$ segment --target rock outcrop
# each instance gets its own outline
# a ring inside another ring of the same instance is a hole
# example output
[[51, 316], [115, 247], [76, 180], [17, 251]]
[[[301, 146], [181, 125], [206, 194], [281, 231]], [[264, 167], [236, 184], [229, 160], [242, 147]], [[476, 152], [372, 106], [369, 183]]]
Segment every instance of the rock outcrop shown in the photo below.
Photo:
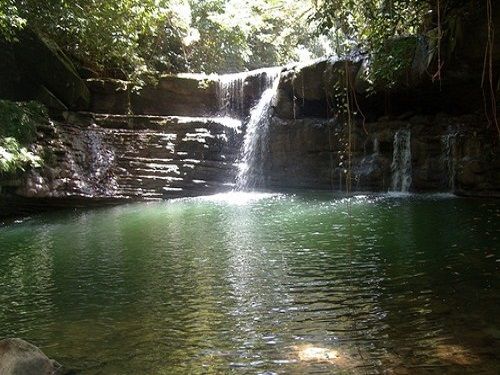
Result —
[[71, 60], [52, 42], [27, 28], [18, 32], [16, 43], [0, 42], [0, 47], [2, 51], [2, 58], [0, 62], [0, 98], [16, 100], [38, 100], [53, 110], [58, 111], [69, 109], [86, 109], [90, 101], [90, 93], [85, 83], [81, 78]]
[[34, 170], [27, 174], [23, 183], [16, 191], [17, 195], [30, 198], [76, 198], [80, 200], [146, 200], [207, 194], [232, 188], [236, 173], [235, 165], [242, 136], [239, 121], [226, 119], [158, 116], [103, 115], [67, 113], [65, 123], [40, 125], [38, 143], [52, 158], [42, 169]]
[[[410, 191], [423, 192], [452, 192], [468, 195], [500, 196], [500, 168], [499, 147], [492, 137], [492, 128], [488, 129], [484, 117], [478, 114], [458, 116], [439, 115], [415, 116], [406, 119], [382, 118], [377, 121], [354, 125], [351, 134], [351, 155], [352, 187], [353, 191], [369, 191], [384, 192], [392, 189], [391, 183], [393, 173], [392, 166], [394, 155], [394, 137], [400, 129], [408, 129], [411, 135], [411, 153], [412, 180]], [[348, 134], [344, 125], [335, 120], [305, 118], [294, 120], [274, 118], [271, 123], [268, 156], [264, 167], [268, 188], [309, 188], [345, 190], [349, 160], [347, 149]]]
[[48, 358], [39, 348], [21, 339], [14, 338], [10, 339], [5, 339], [0, 341], [0, 374], [5, 375], [56, 375], [61, 374], [61, 366], [56, 362]]

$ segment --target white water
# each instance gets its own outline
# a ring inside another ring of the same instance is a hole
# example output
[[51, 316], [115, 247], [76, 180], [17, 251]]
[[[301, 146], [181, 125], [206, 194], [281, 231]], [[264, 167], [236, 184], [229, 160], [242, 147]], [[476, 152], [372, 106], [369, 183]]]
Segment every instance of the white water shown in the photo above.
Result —
[[391, 167], [392, 173], [392, 178], [391, 191], [408, 192], [411, 186], [412, 180], [411, 148], [411, 132], [407, 128], [397, 131], [394, 137], [393, 158]]
[[221, 115], [228, 116], [235, 116], [240, 117], [243, 110], [244, 96], [244, 82], [247, 76], [247, 73], [238, 73], [236, 74], [231, 74], [219, 76], [217, 82], [217, 91], [216, 93], [218, 102], [219, 112]]
[[248, 79], [248, 78], [258, 76], [264, 77], [263, 83], [261, 79], [259, 90], [262, 93], [269, 88], [270, 82], [281, 69], [282, 68], [266, 68], [245, 72], [217, 76], [217, 89], [216, 93], [217, 97], [219, 113], [221, 116], [225, 116], [241, 118], [244, 114], [245, 104], [245, 85]]
[[247, 124], [244, 139], [243, 147], [240, 158], [239, 166], [239, 170], [236, 183], [237, 190], [250, 190], [256, 187], [263, 185], [263, 164], [268, 142], [269, 124], [271, 113], [271, 107], [273, 99], [276, 93], [279, 82], [280, 72], [279, 68], [266, 71], [266, 79], [263, 86], [267, 89], [263, 93], [258, 103], [251, 109], [250, 118]]
[[448, 187], [451, 191], [455, 191], [456, 169], [455, 149], [456, 147], [456, 134], [449, 134], [442, 136], [441, 140], [443, 149], [442, 160], [443, 164], [447, 171], [448, 179]]

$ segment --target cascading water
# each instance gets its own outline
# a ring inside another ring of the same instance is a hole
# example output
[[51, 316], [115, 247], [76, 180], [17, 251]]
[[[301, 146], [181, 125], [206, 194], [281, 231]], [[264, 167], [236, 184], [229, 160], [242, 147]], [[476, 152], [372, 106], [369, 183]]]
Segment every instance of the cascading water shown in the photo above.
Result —
[[239, 166], [239, 170], [236, 183], [237, 190], [248, 190], [263, 185], [263, 170], [262, 166], [268, 142], [268, 137], [269, 123], [271, 115], [271, 105], [279, 84], [280, 68], [273, 68], [266, 71], [264, 85], [265, 90], [262, 95], [258, 103], [251, 109], [249, 121], [246, 126], [243, 147], [240, 158]]
[[441, 140], [443, 149], [442, 160], [443, 164], [447, 171], [448, 179], [448, 187], [451, 191], [455, 191], [456, 169], [456, 160], [455, 156], [456, 142], [456, 134], [449, 134], [442, 136]]
[[217, 77], [217, 85], [216, 90], [218, 109], [219, 115], [229, 117], [240, 118], [245, 116], [245, 86], [252, 76], [258, 81], [258, 92], [252, 93], [255, 95], [260, 95], [266, 90], [270, 88], [280, 68], [265, 68], [263, 69], [238, 73], [221, 75]]
[[391, 167], [392, 173], [392, 186], [391, 184], [392, 191], [408, 192], [410, 188], [412, 181], [411, 147], [411, 131], [408, 129], [403, 129], [396, 132], [394, 139], [393, 159]]
[[244, 82], [249, 73], [237, 73], [235, 74], [219, 75], [217, 82], [217, 92], [216, 92], [220, 116], [240, 117], [243, 111], [244, 97]]

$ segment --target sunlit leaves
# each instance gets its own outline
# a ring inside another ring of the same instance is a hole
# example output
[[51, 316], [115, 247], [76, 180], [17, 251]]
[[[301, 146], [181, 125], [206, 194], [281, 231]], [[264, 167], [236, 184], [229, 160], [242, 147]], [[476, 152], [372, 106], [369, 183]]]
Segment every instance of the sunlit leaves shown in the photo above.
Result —
[[10, 40], [14, 39], [16, 30], [23, 27], [27, 21], [19, 15], [18, 9], [14, 0], [0, 0], [0, 38]]
[[39, 104], [34, 102], [24, 103], [19, 103], [0, 100], [0, 174], [4, 173], [13, 173], [19, 170], [23, 170], [28, 167], [38, 167], [41, 163], [41, 159], [32, 152], [25, 147], [35, 140], [36, 132], [36, 125], [48, 121], [46, 112], [44, 107]]
[[14, 15], [20, 20], [20, 27], [24, 21], [32, 28], [54, 40], [65, 51], [78, 62], [105, 75], [120, 71], [135, 79], [150, 73], [183, 71], [228, 72], [281, 64], [307, 57], [318, 57], [328, 51], [329, 39], [315, 35], [317, 23], [310, 20], [314, 9], [312, 0], [297, 1], [293, 0], [43, 0], [0, 0], [0, 32], [6, 34], [5, 30], [14, 30], [5, 20], [15, 20]]
[[42, 163], [42, 159], [38, 156], [31, 152], [25, 147], [22, 147], [16, 139], [12, 137], [8, 137], [4, 138], [0, 137], [0, 174], [9, 174], [24, 170], [29, 167], [40, 167]]
[[[319, 0], [317, 4], [316, 12], [312, 18], [320, 23], [320, 32], [335, 33], [336, 51], [339, 56], [346, 56], [357, 51], [368, 53], [376, 61], [370, 70], [373, 80], [380, 81], [390, 86], [405, 67], [407, 63], [409, 43], [415, 40], [407, 38], [415, 35], [422, 26], [431, 6], [429, 0]], [[402, 43], [389, 43], [398, 38]]]

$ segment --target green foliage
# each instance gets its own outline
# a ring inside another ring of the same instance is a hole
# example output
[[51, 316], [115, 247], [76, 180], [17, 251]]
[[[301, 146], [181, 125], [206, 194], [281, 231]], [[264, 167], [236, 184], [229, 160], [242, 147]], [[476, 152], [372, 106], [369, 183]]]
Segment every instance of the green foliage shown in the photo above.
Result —
[[17, 172], [26, 170], [29, 167], [41, 167], [42, 159], [33, 153], [29, 151], [26, 147], [22, 147], [16, 139], [12, 137], [8, 137], [4, 138], [0, 137], [0, 174], [12, 174]]
[[336, 53], [340, 56], [346, 56], [360, 51], [369, 54], [373, 63], [370, 70], [370, 79], [386, 86], [391, 86], [403, 74], [414, 51], [415, 36], [423, 27], [425, 19], [432, 9], [430, 2], [426, 0], [322, 0], [317, 3], [317, 11], [312, 18], [319, 22], [319, 30], [334, 35]]
[[410, 71], [417, 46], [417, 38], [412, 36], [389, 40], [377, 50], [377, 54], [374, 55], [369, 74], [369, 79], [381, 86], [386, 87], [390, 87], [396, 83], [401, 82], [405, 79], [404, 74]]
[[[308, 54], [315, 58], [325, 54], [327, 42], [324, 37], [315, 36], [316, 24], [307, 20], [313, 9], [311, 0], [298, 1], [292, 0], [43, 0], [0, 0], [0, 35], [14, 35], [16, 29], [25, 25], [52, 39], [76, 61], [105, 75], [118, 76], [120, 71], [137, 82], [153, 79], [158, 72], [203, 71], [207, 73], [239, 71], [296, 61]], [[16, 27], [12, 20], [18, 20]]]
[[[181, 31], [183, 25], [179, 22], [174, 25], [177, 19], [170, 5], [172, 1], [166, 0], [48, 0], [44, 1], [34, 0], [15, 0], [21, 16], [26, 19], [29, 26], [47, 35], [73, 56], [96, 69], [113, 68], [122, 69], [129, 72], [144, 65], [168, 67], [180, 52], [176, 42], [179, 38], [171, 37], [168, 33]], [[157, 58], [160, 51], [164, 52], [161, 58]]]
[[15, 37], [15, 31], [25, 25], [26, 20], [20, 17], [16, 4], [16, 0], [0, 0], [0, 38], [8, 40], [13, 40]]
[[316, 23], [309, 21], [308, 17], [313, 9], [311, 1], [275, 0], [216, 0], [200, 1], [190, 0], [193, 18], [192, 26], [200, 37], [186, 49], [190, 70], [200, 70], [209, 73], [216, 72], [221, 73], [238, 71], [288, 63], [308, 57], [320, 57], [328, 52], [329, 43], [321, 36], [315, 35]]
[[42, 160], [36, 155], [25, 148], [36, 139], [36, 125], [40, 123], [47, 122], [47, 114], [45, 108], [36, 102], [20, 103], [0, 100], [0, 173], [13, 173], [19, 170], [23, 170], [29, 166], [38, 167]]
[[40, 123], [47, 122], [47, 115], [45, 107], [36, 102], [15, 102], [0, 100], [0, 137], [13, 137], [18, 140], [21, 144], [25, 145], [33, 142], [36, 136], [36, 125]]

